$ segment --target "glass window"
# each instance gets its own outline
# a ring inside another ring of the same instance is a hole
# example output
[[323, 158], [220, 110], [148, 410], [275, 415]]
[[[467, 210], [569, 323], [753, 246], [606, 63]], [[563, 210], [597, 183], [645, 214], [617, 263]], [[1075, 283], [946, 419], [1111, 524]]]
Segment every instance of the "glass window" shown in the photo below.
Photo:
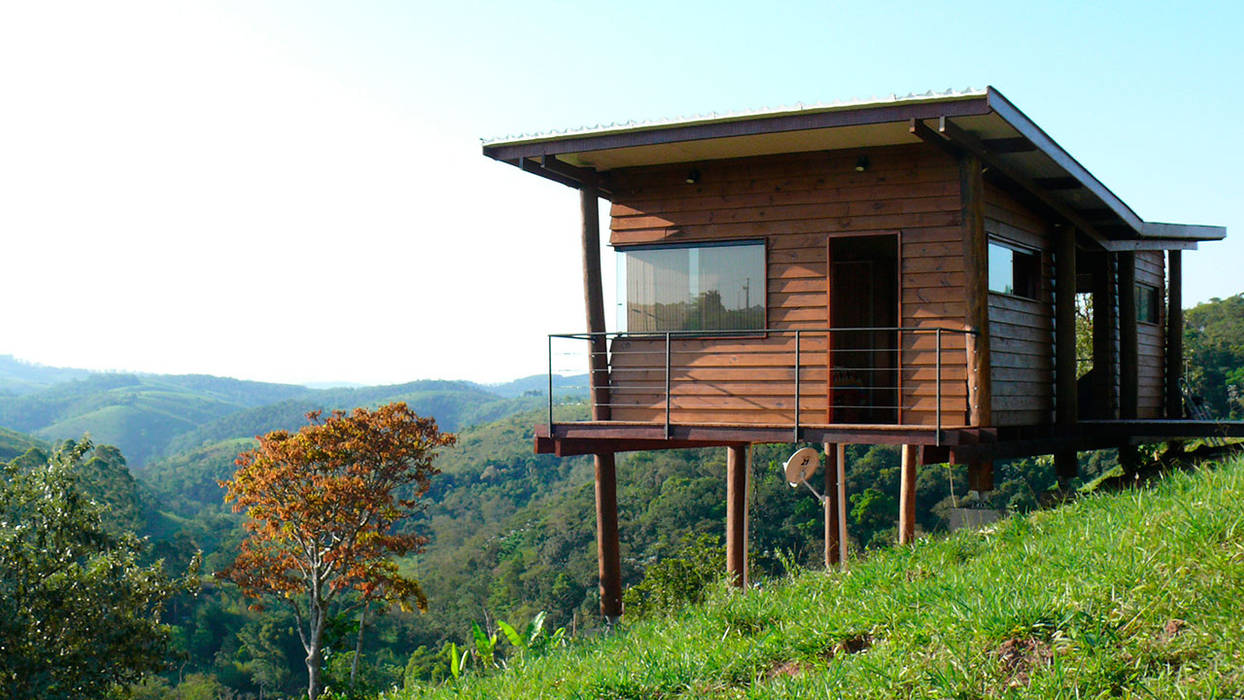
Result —
[[707, 330], [756, 330], [765, 328], [765, 246], [760, 242], [670, 247], [634, 248], [619, 251], [619, 288], [620, 326], [629, 332], [649, 332]]
[[1040, 273], [1040, 257], [1038, 253], [1021, 250], [991, 241], [988, 245], [988, 269], [989, 291], [1034, 299], [1038, 296]]
[[1140, 322], [1159, 323], [1159, 310], [1160, 306], [1159, 293], [1157, 287], [1138, 283], [1135, 287], [1137, 318]]

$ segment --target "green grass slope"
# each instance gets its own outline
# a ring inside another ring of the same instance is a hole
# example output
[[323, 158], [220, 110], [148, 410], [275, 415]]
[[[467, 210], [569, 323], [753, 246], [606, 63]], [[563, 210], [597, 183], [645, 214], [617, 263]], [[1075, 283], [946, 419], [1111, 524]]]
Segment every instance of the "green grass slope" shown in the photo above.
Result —
[[31, 436], [4, 428], [0, 427], [0, 463], [9, 461], [25, 453], [32, 448], [47, 448], [43, 442]]
[[743, 594], [718, 591], [710, 602], [671, 617], [624, 624], [616, 633], [513, 664], [510, 671], [468, 675], [462, 682], [400, 691], [391, 697], [767, 698], [771, 697], [966, 698], [991, 697], [1244, 697], [1244, 460], [1236, 459], [1218, 468], [1175, 474], [1149, 488], [1110, 495], [1095, 495], [1055, 510], [1013, 517], [981, 532], [968, 532], [877, 553], [842, 573], [811, 572]]

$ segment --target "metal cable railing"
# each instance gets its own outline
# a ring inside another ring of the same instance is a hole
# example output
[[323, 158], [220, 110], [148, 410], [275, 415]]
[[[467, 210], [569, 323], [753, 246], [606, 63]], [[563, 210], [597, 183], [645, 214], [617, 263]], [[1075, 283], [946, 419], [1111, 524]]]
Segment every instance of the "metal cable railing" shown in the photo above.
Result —
[[[948, 415], [962, 416], [956, 423], [962, 425], [968, 409], [967, 354], [973, 332], [954, 328], [901, 327], [863, 328], [770, 329], [742, 331], [693, 331], [551, 334], [548, 339], [548, 419], [553, 426], [554, 375], [582, 373], [593, 345], [598, 348], [598, 368], [608, 368], [607, 400], [593, 399], [593, 408], [607, 409], [611, 419], [664, 424], [667, 438], [674, 423], [708, 422], [703, 416], [719, 415], [749, 424], [790, 425], [793, 439], [798, 442], [802, 426], [830, 424], [921, 425], [936, 428], [938, 445]], [[808, 419], [819, 414], [824, 420]]]

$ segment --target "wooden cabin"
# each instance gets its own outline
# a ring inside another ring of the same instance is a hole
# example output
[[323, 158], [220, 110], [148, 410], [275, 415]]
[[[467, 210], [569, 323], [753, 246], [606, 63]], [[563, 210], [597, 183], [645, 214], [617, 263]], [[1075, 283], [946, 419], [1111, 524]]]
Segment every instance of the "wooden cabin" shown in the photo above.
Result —
[[[974, 488], [990, 489], [992, 459], [1055, 453], [1061, 475], [1075, 475], [1076, 451], [1201, 435], [1218, 426], [1184, 419], [1178, 381], [1182, 371], [1181, 254], [1226, 235], [1222, 227], [1146, 222], [994, 88], [689, 120], [588, 129], [485, 142], [484, 155], [581, 191], [587, 332], [552, 335], [549, 341], [584, 345], [592, 377], [592, 421], [553, 423], [551, 386], [548, 425], [537, 427], [537, 452], [596, 455], [602, 598], [606, 616], [620, 614], [612, 454], [622, 451], [715, 446], [728, 447], [728, 560], [741, 581], [745, 557], [745, 465], [750, 443], [822, 442], [830, 463], [841, 464], [846, 443], [904, 445], [904, 535], [912, 536], [916, 463], [968, 463]], [[611, 242], [619, 258], [619, 328], [606, 333], [600, 277], [598, 199], [611, 202]], [[1077, 357], [1076, 303], [1092, 332], [1091, 357]], [[827, 542], [844, 538], [827, 524]], [[827, 490], [840, 478], [827, 468]]]

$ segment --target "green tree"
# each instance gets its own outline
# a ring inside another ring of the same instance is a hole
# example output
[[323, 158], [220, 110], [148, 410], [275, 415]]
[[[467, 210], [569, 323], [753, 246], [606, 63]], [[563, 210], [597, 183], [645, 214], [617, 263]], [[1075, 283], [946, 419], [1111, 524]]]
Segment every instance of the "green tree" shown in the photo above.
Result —
[[0, 695], [7, 697], [72, 698], [104, 696], [113, 686], [130, 684], [164, 667], [171, 631], [159, 618], [164, 604], [173, 595], [194, 586], [194, 571], [184, 579], [174, 581], [164, 574], [162, 563], [144, 566], [140, 562], [144, 544], [132, 532], [114, 532], [104, 524], [104, 509], [80, 489], [84, 460], [93, 452], [90, 441], [66, 442], [41, 465], [15, 460], [0, 471]]
[[1186, 374], [1192, 393], [1203, 400], [1211, 414], [1220, 418], [1244, 419], [1244, 293], [1223, 299], [1214, 298], [1191, 309], [1186, 312], [1185, 342]]

